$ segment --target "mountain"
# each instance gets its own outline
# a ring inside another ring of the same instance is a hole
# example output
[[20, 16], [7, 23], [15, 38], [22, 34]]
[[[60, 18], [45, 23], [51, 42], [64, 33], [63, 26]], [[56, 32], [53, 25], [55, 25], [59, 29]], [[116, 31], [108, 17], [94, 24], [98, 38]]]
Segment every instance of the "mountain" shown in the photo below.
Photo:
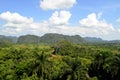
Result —
[[17, 37], [9, 36], [0, 35], [0, 42], [3, 43], [1, 42], [10, 43], [16, 43], [17, 41]]
[[75, 43], [82, 43], [86, 41], [81, 37], [79, 35], [71, 36], [59, 34], [53, 33], [49, 33], [47, 34], [43, 35], [45, 36], [40, 37], [40, 42], [45, 43], [54, 43], [62, 41], [67, 41]]
[[107, 41], [100, 39], [102, 38], [90, 37], [84, 37], [84, 38], [87, 42], [96, 43], [106, 42]]
[[11, 40], [13, 43], [17, 43], [18, 37], [12, 36], [7, 36], [7, 38]]
[[112, 40], [107, 42], [111, 43], [119, 43], [120, 45], [120, 40]]
[[51, 44], [62, 41], [67, 41], [75, 43], [82, 43], [86, 41], [81, 37], [79, 35], [71, 36], [59, 34], [53, 33], [49, 33], [47, 34], [46, 34], [40, 37], [39, 36], [31, 35], [27, 35], [21, 36], [19, 37], [17, 42], [20, 43], [46, 43]]
[[101, 39], [102, 38], [90, 37], [84, 37], [84, 38], [78, 35], [71, 36], [67, 35], [60, 34], [54, 33], [48, 33], [44, 35], [40, 37], [41, 36], [31, 35], [23, 35], [19, 37], [9, 36], [0, 35], [0, 44], [5, 43], [17, 43], [21, 44], [22, 43], [29, 44], [30, 43], [35, 44], [42, 43], [53, 44], [57, 42], [64, 41], [68, 41], [74, 43], [80, 44], [81, 43], [96, 43], [94, 44], [99, 43], [113, 43], [117, 44], [115, 43], [120, 43], [120, 40], [113, 40], [109, 41]]
[[40, 37], [35, 35], [23, 35], [25, 36], [20, 36], [17, 41], [17, 43], [21, 43], [30, 44], [28, 43], [36, 44], [40, 42]]
[[5, 38], [5, 36], [4, 35], [0, 35], [0, 39]]
[[107, 43], [114, 44], [112, 43], [116, 44], [120, 44], [120, 40], [111, 40], [107, 41], [109, 40], [104, 40], [100, 38], [92, 37], [84, 37], [84, 40], [86, 40], [86, 42], [93, 43]]

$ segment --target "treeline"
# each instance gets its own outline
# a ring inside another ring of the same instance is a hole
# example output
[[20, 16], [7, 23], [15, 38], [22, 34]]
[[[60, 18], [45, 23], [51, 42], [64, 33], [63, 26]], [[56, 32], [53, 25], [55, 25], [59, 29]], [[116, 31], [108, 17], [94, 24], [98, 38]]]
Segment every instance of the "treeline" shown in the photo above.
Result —
[[120, 40], [111, 40], [113, 41], [102, 40], [101, 38], [91, 37], [82, 37], [79, 35], [74, 35], [72, 36], [60, 34], [54, 33], [48, 33], [46, 34], [42, 35], [44, 36], [29, 35], [22, 35], [18, 37], [8, 36], [6, 36], [0, 35], [0, 44], [4, 44], [5, 42], [10, 43], [26, 44], [54, 44], [61, 41], [65, 41], [63, 40], [67, 41], [77, 44], [81, 44], [88, 43], [86, 44], [90, 43], [95, 44], [101, 43], [99, 44], [104, 43], [111, 43], [109, 44], [113, 43], [117, 43], [118, 44], [119, 43], [120, 45]]
[[29, 35], [22, 35], [18, 37], [6, 36], [4, 36], [0, 35], [0, 40], [1, 42], [7, 40], [7, 42], [11, 43], [26, 44], [42, 44], [40, 43], [49, 44], [53, 44], [57, 42], [63, 41], [64, 40], [74, 43], [82, 43], [86, 42], [81, 36], [77, 35], [72, 36], [59, 34], [55, 33], [48, 33], [44, 35], [40, 37], [40, 36], [33, 35], [27, 34]]
[[46, 45], [26, 44], [19, 44], [3, 47], [0, 48], [0, 80], [120, 80], [120, 54], [119, 49], [120, 51], [120, 45], [116, 45], [109, 46], [108, 44], [100, 45], [82, 45], [74, 44], [66, 41], [62, 41], [52, 45]]

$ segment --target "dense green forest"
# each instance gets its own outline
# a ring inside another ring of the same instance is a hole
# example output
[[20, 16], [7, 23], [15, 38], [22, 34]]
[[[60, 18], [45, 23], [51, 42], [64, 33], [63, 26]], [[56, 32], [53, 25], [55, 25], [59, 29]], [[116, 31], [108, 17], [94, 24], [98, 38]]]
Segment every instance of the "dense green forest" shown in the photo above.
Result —
[[102, 40], [101, 38], [94, 38], [87, 37], [83, 38], [78, 35], [72, 36], [67, 36], [67, 35], [48, 33], [50, 34], [44, 34], [46, 35], [40, 37], [35, 35], [25, 35], [18, 37], [6, 36], [0, 35], [0, 80], [120, 80], [120, 47], [119, 40], [109, 41]]
[[107, 43], [95, 44], [77, 44], [66, 41], [61, 41], [54, 44], [13, 44], [9, 43], [0, 45], [0, 80], [120, 80], [120, 45], [118, 44]]

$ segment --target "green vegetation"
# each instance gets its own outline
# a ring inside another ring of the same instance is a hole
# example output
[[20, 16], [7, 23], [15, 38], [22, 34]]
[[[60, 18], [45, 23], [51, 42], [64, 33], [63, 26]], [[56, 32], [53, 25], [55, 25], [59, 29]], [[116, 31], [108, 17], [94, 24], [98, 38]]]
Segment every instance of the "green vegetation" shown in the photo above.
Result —
[[[0, 47], [0, 80], [120, 80], [120, 45], [118, 44], [98, 44], [94, 45], [88, 44], [90, 45], [82, 44], [76, 44], [66, 41], [62, 41], [55, 44], [47, 45], [39, 44], [12, 44], [2, 47]], [[0, 45], [1, 46], [3, 46], [3, 45]]]
[[24, 36], [20, 36], [18, 39], [17, 43], [22, 44], [20, 43], [31, 44], [29, 43], [34, 44], [38, 44], [40, 41], [39, 37], [34, 35], [26, 35]]
[[45, 34], [45, 35], [41, 37], [33, 35], [27, 35], [18, 37], [4, 36], [0, 35], [0, 80], [120, 80], [120, 47], [119, 40], [109, 41], [105, 41], [99, 38], [92, 38], [86, 37], [88, 38], [83, 38], [77, 35], [73, 36], [69, 36], [60, 34], [54, 34], [50, 33], [52, 34]]
[[65, 35], [53, 33], [49, 33], [47, 34], [46, 34], [40, 37], [38, 36], [32, 35], [28, 35], [20, 36], [18, 39], [18, 43], [22, 43], [26, 44], [30, 43], [35, 44], [42, 43], [47, 44], [45, 43], [49, 44], [53, 44], [57, 42], [63, 41], [64, 40], [75, 43], [82, 43], [86, 42], [83, 38], [78, 35], [72, 36]]

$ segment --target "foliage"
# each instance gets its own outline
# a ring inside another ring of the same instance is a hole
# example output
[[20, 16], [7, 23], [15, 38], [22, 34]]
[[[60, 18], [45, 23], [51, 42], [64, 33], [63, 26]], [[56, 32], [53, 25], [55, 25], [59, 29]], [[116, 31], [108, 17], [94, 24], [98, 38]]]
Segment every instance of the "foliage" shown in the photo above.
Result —
[[92, 44], [87, 45], [79, 44], [81, 45], [70, 43], [72, 42], [66, 41], [61, 41], [57, 43], [52, 45], [24, 44], [15, 44], [8, 46], [4, 47], [0, 47], [0, 80], [120, 80], [120, 53], [119, 51], [120, 45], [116, 44], [109, 46], [111, 44], [91, 45]]

